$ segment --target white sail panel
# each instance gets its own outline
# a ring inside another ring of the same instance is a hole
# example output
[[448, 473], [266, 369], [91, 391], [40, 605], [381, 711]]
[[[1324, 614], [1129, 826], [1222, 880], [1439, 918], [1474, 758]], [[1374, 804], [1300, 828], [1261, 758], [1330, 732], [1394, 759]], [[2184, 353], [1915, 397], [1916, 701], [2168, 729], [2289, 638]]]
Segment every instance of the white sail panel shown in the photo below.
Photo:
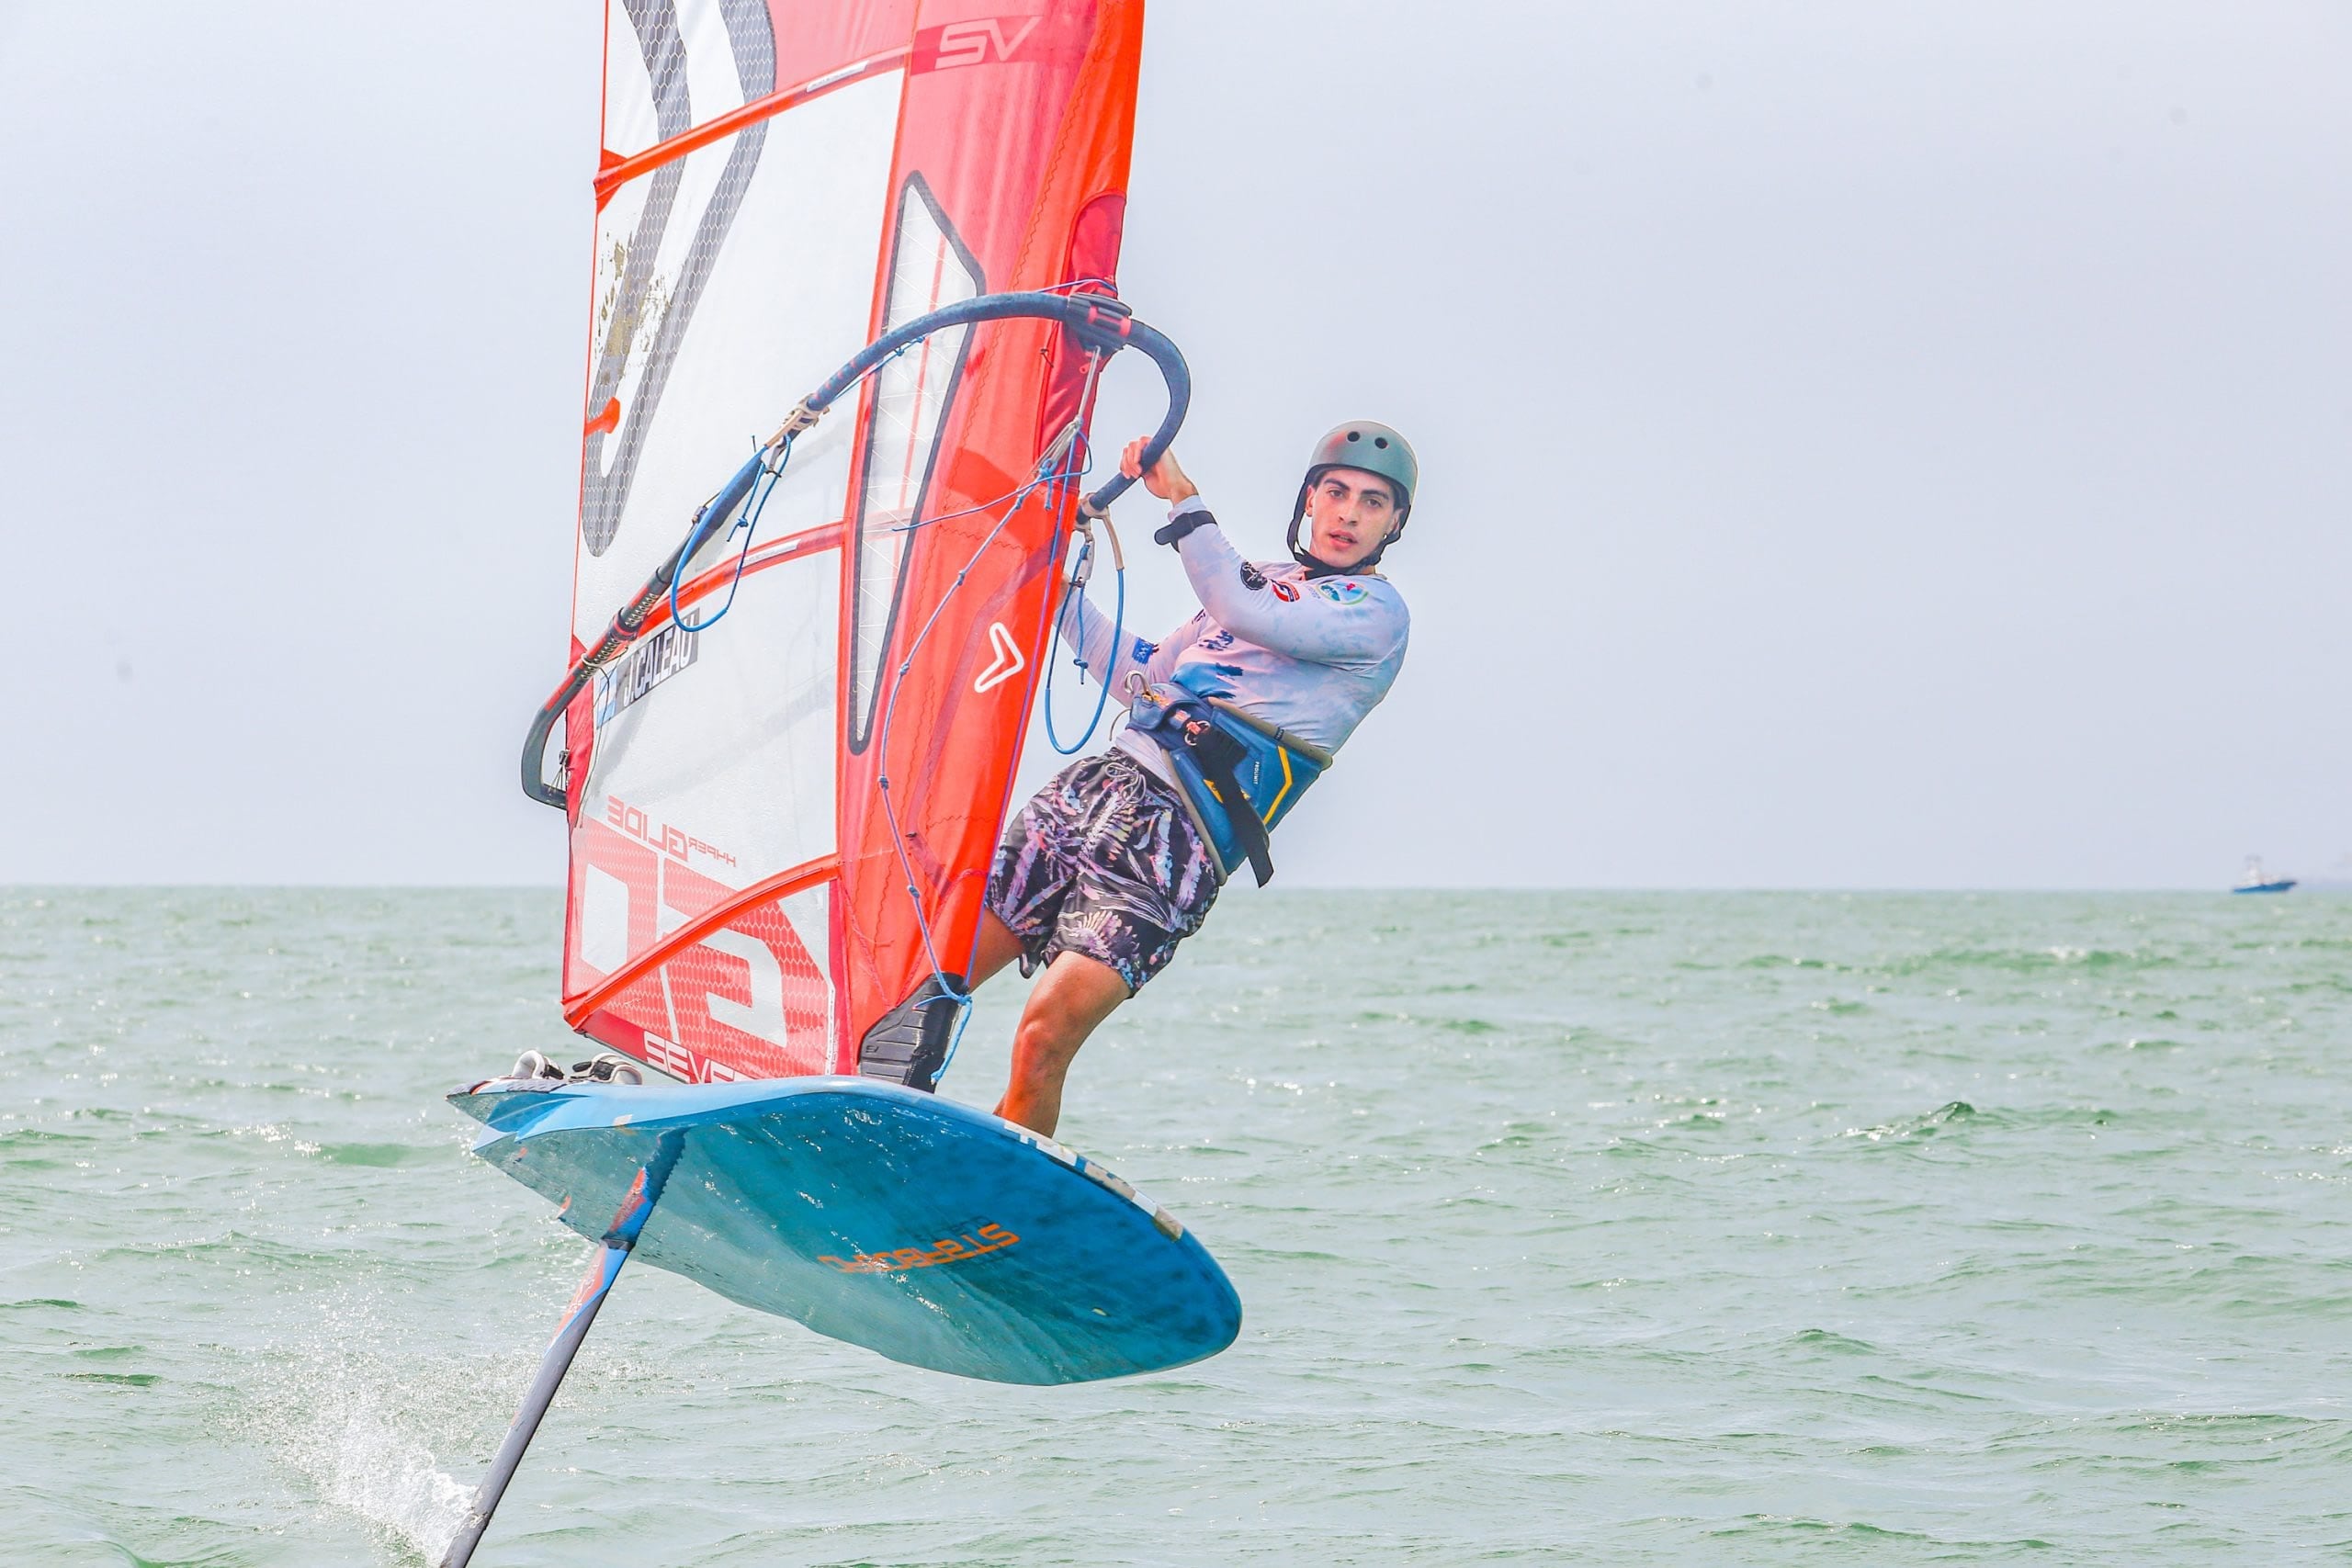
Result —
[[[567, 996], [583, 996], [722, 908], [745, 888], [833, 853], [838, 737], [840, 550], [827, 547], [749, 570], [725, 619], [706, 632], [671, 626], [650, 636], [601, 676], [592, 700], [599, 721], [572, 838], [573, 885], [565, 979]], [[707, 1077], [712, 1058], [775, 1073], [821, 1071], [831, 1059], [840, 1010], [829, 968], [833, 939], [829, 890], [823, 886], [736, 915], [699, 934], [604, 1003], [647, 1032], [646, 1058], [691, 1077]]]
[[[684, 864], [720, 886], [735, 890], [833, 852], [837, 733], [839, 552], [827, 548], [746, 574], [726, 619], [707, 632], [670, 630], [645, 638], [613, 671], [617, 690], [600, 694], [591, 770], [581, 792], [581, 829], [615, 830]], [[707, 603], [686, 607], [690, 620], [712, 610]]]
[[775, 44], [764, 0], [610, 0], [606, 15], [604, 147], [612, 153], [629, 157], [774, 91]]
[[[839, 364], [842, 344], [865, 341], [871, 305], [872, 272], [888, 210], [887, 188], [903, 74], [891, 73], [842, 87], [624, 184], [600, 214], [594, 292], [597, 329], [592, 359], [573, 629], [590, 643], [684, 535], [696, 509], [771, 431], [796, 400]], [[763, 539], [841, 517], [847, 483], [848, 433], [821, 426], [797, 450], [760, 525]], [[747, 175], [738, 147], [755, 131], [763, 141]]]
[[[607, 0], [602, 143], [607, 152], [624, 156], [641, 152], [665, 139], [661, 123], [665, 111], [683, 130], [689, 117], [681, 78], [673, 83], [672, 75], [684, 62], [664, 58], [683, 42], [671, 28], [666, 51], [660, 34], [651, 48], [635, 28], [626, 0]], [[654, 78], [658, 68], [664, 76], [658, 93]]]

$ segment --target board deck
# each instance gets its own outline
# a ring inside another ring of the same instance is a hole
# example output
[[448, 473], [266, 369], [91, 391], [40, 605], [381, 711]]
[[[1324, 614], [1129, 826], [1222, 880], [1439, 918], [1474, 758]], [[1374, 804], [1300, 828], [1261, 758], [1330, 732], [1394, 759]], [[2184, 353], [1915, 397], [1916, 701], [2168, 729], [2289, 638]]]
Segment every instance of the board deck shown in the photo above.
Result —
[[859, 1077], [824, 1077], [684, 1086], [572, 1085], [541, 1091], [495, 1082], [449, 1096], [452, 1105], [486, 1124], [473, 1152], [556, 1203], [566, 1224], [597, 1240], [665, 1139], [677, 1143], [676, 1163], [636, 1247], [636, 1258], [695, 1280], [739, 1303], [781, 1315], [903, 1362], [973, 1378], [1032, 1385], [1079, 1382], [1173, 1368], [1218, 1353], [1238, 1334], [1241, 1303], [1217, 1262], [1177, 1221], [1095, 1162], [993, 1115], [908, 1089]]

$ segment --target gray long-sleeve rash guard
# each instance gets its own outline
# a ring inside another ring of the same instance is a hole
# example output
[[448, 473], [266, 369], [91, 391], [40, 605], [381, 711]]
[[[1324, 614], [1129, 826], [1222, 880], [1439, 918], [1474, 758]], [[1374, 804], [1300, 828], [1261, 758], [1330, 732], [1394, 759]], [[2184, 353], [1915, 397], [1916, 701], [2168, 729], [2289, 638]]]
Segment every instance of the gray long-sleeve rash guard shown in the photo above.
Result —
[[[1114, 651], [1112, 621], [1090, 603], [1081, 603], [1078, 627], [1062, 619], [1063, 638], [1123, 705], [1131, 701], [1126, 674], [1138, 670], [1148, 684], [1167, 681], [1180, 669], [1209, 665], [1228, 701], [1263, 720], [1334, 753], [1393, 685], [1408, 648], [1410, 615], [1394, 585], [1375, 572], [1311, 578], [1297, 561], [1247, 563], [1210, 518], [1178, 541], [1178, 554], [1204, 609], [1155, 645], [1136, 636]], [[1114, 743], [1164, 780], [1175, 782], [1160, 746], [1129, 731]], [[1171, 510], [1170, 518], [1207, 509], [1196, 496]]]

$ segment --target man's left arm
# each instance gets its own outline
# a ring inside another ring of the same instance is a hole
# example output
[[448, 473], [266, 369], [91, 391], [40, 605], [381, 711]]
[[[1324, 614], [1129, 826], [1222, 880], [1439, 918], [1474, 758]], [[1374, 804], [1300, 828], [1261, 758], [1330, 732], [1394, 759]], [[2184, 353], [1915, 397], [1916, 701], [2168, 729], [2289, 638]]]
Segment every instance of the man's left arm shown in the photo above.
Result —
[[1238, 555], [1196, 496], [1179, 507], [1174, 522], [1191, 525], [1177, 540], [1178, 553], [1195, 592], [1212, 620], [1250, 642], [1305, 661], [1335, 664], [1377, 661], [1393, 654], [1404, 637], [1403, 606], [1392, 592], [1369, 591], [1361, 580], [1342, 578], [1301, 582], [1266, 577]]

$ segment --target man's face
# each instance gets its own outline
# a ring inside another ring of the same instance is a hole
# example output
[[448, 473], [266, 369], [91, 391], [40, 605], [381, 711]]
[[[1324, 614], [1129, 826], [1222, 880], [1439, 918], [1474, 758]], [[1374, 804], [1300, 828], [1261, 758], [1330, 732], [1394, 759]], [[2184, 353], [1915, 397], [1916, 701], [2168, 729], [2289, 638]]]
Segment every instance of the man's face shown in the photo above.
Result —
[[1338, 468], [1326, 470], [1310, 490], [1307, 511], [1311, 553], [1327, 564], [1350, 571], [1384, 544], [1396, 525], [1397, 516], [1394, 489], [1383, 477], [1360, 469]]

